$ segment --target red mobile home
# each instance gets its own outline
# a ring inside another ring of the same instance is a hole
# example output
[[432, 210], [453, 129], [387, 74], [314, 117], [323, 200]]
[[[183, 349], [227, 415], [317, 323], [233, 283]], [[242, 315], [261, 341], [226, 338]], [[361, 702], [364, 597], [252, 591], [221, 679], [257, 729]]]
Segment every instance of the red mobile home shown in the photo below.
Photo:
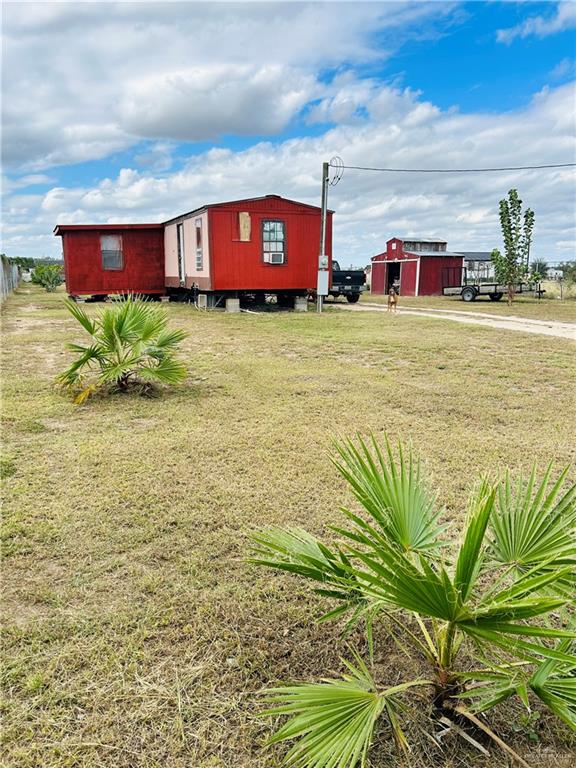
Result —
[[[208, 205], [175, 218], [165, 223], [165, 265], [166, 285], [169, 291], [189, 289], [195, 284], [201, 292], [226, 293], [271, 293], [302, 295], [316, 287], [321, 223], [320, 208], [273, 195], [263, 197]], [[332, 244], [332, 212], [328, 212], [326, 254], [331, 262]]]
[[408, 296], [431, 295], [441, 295], [443, 286], [451, 283], [453, 273], [461, 275], [463, 264], [463, 254], [447, 253], [447, 242], [440, 240], [429, 240], [392, 238], [387, 243], [386, 251], [373, 257], [371, 261], [371, 292], [375, 294], [387, 294], [394, 283], [398, 284], [401, 295]]
[[[62, 236], [66, 282], [69, 295], [105, 296], [110, 293], [129, 292], [160, 294], [167, 292], [174, 297], [186, 297], [193, 289], [215, 296], [275, 293], [280, 296], [302, 296], [316, 288], [320, 238], [321, 208], [272, 195], [263, 197], [207, 205], [160, 224], [78, 225], [58, 225], [53, 232]], [[332, 249], [332, 211], [328, 211], [325, 252], [330, 268]]]
[[57, 225], [53, 234], [62, 236], [65, 278], [68, 294], [74, 297], [83, 295], [100, 296], [117, 293], [164, 294], [164, 230], [162, 224], [103, 224], [99, 225]]

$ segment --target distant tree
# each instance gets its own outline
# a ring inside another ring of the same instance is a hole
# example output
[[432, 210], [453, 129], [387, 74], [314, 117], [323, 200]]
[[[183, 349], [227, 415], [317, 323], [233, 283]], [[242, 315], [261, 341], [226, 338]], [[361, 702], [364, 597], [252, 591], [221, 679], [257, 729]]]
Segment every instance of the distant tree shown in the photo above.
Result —
[[548, 264], [545, 260], [541, 259], [535, 259], [530, 266], [530, 276], [540, 275], [540, 279], [545, 279], [549, 268]]
[[63, 259], [55, 259], [47, 257], [36, 258], [28, 257], [7, 257], [6, 254], [0, 254], [8, 259], [11, 263], [15, 264], [25, 270], [32, 270], [38, 266], [49, 266], [54, 265], [59, 266], [63, 265]]
[[557, 269], [563, 272], [563, 279], [567, 282], [572, 283], [576, 283], [576, 261], [569, 261], [558, 264]]
[[519, 199], [517, 189], [510, 189], [508, 197], [500, 201], [500, 220], [504, 244], [504, 255], [497, 249], [493, 250], [491, 255], [497, 282], [506, 284], [508, 303], [511, 304], [514, 298], [516, 284], [521, 281], [528, 270], [530, 248], [534, 223], [534, 212], [527, 208], [522, 217], [522, 201]]
[[29, 270], [34, 268], [35, 264], [35, 259], [28, 257], [10, 257], [9, 259], [11, 263], [15, 264], [25, 270]]

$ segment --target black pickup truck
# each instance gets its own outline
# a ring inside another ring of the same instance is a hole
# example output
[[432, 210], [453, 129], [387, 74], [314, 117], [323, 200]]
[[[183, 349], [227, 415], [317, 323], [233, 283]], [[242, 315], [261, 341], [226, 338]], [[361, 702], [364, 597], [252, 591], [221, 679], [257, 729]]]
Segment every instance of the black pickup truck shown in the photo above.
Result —
[[359, 299], [362, 292], [366, 290], [366, 279], [364, 270], [341, 270], [338, 261], [332, 261], [332, 285], [329, 294], [334, 297], [345, 296], [349, 303], [356, 303]]

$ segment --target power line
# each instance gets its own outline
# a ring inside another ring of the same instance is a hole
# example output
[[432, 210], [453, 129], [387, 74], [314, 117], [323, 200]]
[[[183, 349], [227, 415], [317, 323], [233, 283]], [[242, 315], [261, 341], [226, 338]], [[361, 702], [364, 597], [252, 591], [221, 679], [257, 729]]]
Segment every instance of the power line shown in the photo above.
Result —
[[[550, 164], [526, 166], [486, 168], [469, 168], [447, 169], [425, 169], [403, 168], [384, 168], [343, 165], [337, 167], [341, 168], [355, 170], [399, 173], [473, 173], [496, 172], [561, 168], [576, 167], [576, 163], [564, 163], [562, 164]], [[333, 166], [331, 161], [330, 166], [335, 167], [337, 166]]]

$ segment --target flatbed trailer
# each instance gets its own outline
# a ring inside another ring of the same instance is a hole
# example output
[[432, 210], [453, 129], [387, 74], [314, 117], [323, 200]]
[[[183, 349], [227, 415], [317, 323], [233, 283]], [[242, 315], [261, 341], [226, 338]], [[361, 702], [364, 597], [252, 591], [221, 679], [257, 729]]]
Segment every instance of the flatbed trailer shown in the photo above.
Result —
[[[478, 296], [487, 296], [492, 301], [500, 301], [505, 294], [507, 294], [508, 286], [503, 284], [489, 283], [479, 283], [475, 284], [467, 284], [443, 288], [443, 295], [460, 295], [463, 301], [475, 301]], [[527, 293], [533, 290], [528, 284], [516, 284], [514, 287], [515, 294]]]
[[[468, 280], [466, 268], [446, 268], [443, 273], [443, 282], [442, 295], [447, 296], [455, 296], [459, 295], [463, 301], [469, 302], [474, 301], [480, 296], [487, 296], [492, 301], [500, 301], [504, 295], [508, 293], [508, 284], [481, 282]], [[518, 283], [513, 286], [515, 294], [527, 293], [534, 290], [531, 285], [524, 283]]]

